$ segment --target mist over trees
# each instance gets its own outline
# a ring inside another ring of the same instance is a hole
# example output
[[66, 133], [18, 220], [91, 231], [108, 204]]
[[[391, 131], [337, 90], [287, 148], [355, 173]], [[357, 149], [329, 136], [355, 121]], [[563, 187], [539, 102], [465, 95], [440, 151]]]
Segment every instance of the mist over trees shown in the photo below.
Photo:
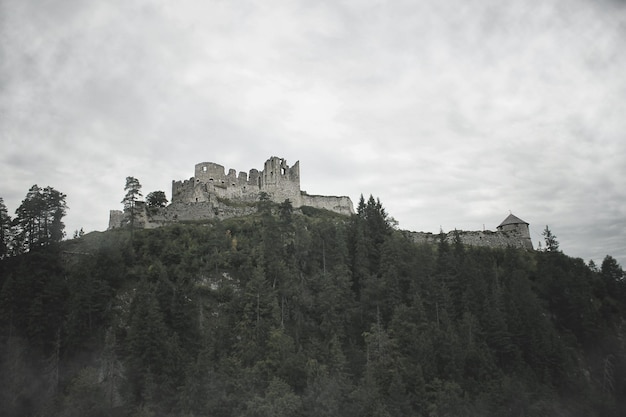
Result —
[[436, 245], [416, 244], [395, 225], [379, 200], [360, 198], [355, 216], [347, 217], [308, 207], [294, 209], [290, 202], [259, 201], [257, 214], [230, 220], [176, 225], [150, 230], [135, 230], [132, 241], [126, 228], [97, 233], [1, 260], [0, 265], [0, 395], [4, 415], [89, 416], [480, 416], [622, 416], [626, 409], [626, 320], [626, 285], [622, 268], [610, 255], [597, 267], [555, 251], [533, 251], [463, 246], [459, 237], [448, 243], [443, 234]]

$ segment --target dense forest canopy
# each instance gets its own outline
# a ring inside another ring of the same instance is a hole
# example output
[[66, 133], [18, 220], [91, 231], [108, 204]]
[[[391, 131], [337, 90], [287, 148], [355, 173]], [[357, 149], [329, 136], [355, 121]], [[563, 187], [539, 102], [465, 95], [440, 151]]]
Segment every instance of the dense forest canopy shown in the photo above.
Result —
[[260, 200], [256, 215], [223, 221], [181, 224], [150, 230], [95, 232], [64, 242], [38, 230], [39, 224], [55, 224], [55, 215], [41, 216], [33, 235], [25, 223], [27, 249], [0, 261], [0, 401], [6, 416], [424, 416], [622, 416], [626, 411], [626, 287], [622, 267], [608, 255], [599, 267], [561, 253], [555, 240], [550, 251], [465, 247], [458, 238], [450, 244], [442, 237], [437, 245], [416, 244], [395, 226], [378, 199], [360, 200], [356, 215], [349, 217], [305, 207], [295, 211], [287, 200], [282, 205]]

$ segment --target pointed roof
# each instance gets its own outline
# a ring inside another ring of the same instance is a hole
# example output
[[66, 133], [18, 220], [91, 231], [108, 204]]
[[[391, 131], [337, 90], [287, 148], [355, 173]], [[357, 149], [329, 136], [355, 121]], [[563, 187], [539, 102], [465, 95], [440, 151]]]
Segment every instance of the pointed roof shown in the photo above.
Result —
[[506, 225], [515, 224], [524, 224], [528, 225], [528, 223], [522, 220], [511, 213], [504, 219], [498, 227], [498, 228], [502, 227]]

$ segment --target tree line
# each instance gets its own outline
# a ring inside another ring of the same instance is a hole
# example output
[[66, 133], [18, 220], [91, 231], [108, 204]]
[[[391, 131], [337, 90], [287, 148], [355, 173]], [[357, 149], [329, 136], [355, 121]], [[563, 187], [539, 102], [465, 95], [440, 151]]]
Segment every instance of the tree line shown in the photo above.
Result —
[[[450, 244], [441, 233], [438, 245], [414, 245], [394, 224], [378, 199], [359, 200], [357, 214], [347, 219], [307, 207], [295, 212], [289, 201], [276, 205], [265, 198], [258, 202], [259, 214], [247, 218], [138, 232], [130, 241], [124, 231], [108, 233], [89, 255], [64, 263], [51, 244], [1, 263], [0, 319], [2, 358], [1, 396], [8, 415], [32, 414], [48, 406], [50, 415], [107, 415], [114, 411], [124, 415], [344, 415], [401, 416], [489, 415], [532, 416], [561, 412], [570, 415], [618, 416], [625, 409], [620, 400], [626, 392], [626, 362], [623, 347], [626, 295], [623, 269], [610, 255], [598, 267], [559, 253], [555, 235], [546, 233], [546, 252], [464, 247], [458, 236]], [[45, 233], [39, 229], [54, 223], [39, 212], [25, 232], [27, 242], [44, 242]], [[32, 188], [23, 204], [39, 198]]]
[[618, 417], [626, 411], [626, 354], [622, 344], [626, 337], [626, 288], [622, 267], [608, 255], [599, 267], [560, 253], [554, 240], [549, 251], [465, 247], [458, 236], [449, 243], [442, 232], [437, 245], [417, 244], [396, 227], [379, 200], [360, 198], [355, 216], [347, 217], [307, 207], [295, 211], [288, 200], [278, 205], [263, 197], [255, 215], [222, 221], [174, 225], [151, 230], [136, 230], [132, 241], [128, 230], [115, 230], [63, 243], [68, 247], [89, 249], [88, 253], [63, 261], [53, 246], [1, 261], [0, 322], [0, 399], [6, 415], [97, 416], [340, 416], [541, 416], [545, 415]]
[[[67, 195], [50, 186], [42, 188], [35, 184], [29, 189], [25, 198], [16, 210], [12, 219], [2, 197], [0, 197], [0, 259], [25, 253], [38, 248], [47, 246], [61, 241], [66, 235], [63, 219], [67, 213], [68, 207], [66, 201]], [[138, 214], [137, 203], [142, 195], [140, 181], [130, 175], [127, 179], [124, 190], [126, 194], [121, 202], [128, 216], [130, 229], [134, 231], [134, 222]], [[165, 207], [168, 202], [164, 191], [155, 191], [149, 193], [146, 198], [146, 202], [149, 208]], [[83, 237], [84, 233], [82, 228], [73, 232], [73, 238]]]
[[63, 219], [67, 212], [66, 195], [50, 186], [42, 188], [35, 184], [29, 189], [25, 198], [15, 212], [15, 216], [12, 220], [1, 196], [0, 199], [0, 259], [13, 255], [17, 255], [61, 241], [65, 235], [65, 226]]

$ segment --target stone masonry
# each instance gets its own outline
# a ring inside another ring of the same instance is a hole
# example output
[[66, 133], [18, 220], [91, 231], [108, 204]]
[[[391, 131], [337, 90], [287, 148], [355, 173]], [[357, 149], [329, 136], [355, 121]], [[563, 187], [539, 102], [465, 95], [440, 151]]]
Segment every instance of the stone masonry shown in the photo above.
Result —
[[[291, 168], [285, 159], [272, 156], [265, 162], [263, 171], [252, 169], [247, 172], [237, 172], [231, 168], [226, 175], [224, 166], [211, 162], [203, 162], [195, 165], [194, 177], [183, 181], [172, 181], [172, 193], [171, 204], [164, 208], [150, 211], [150, 209], [141, 210], [141, 225], [146, 228], [156, 227], [178, 221], [199, 221], [217, 218], [221, 219], [249, 214], [255, 211], [254, 204], [265, 194], [272, 202], [281, 203], [289, 199], [294, 208], [309, 206], [348, 215], [354, 213], [353, 204], [348, 196], [326, 196], [310, 195], [300, 189], [300, 175], [299, 160]], [[121, 227], [124, 221], [124, 214], [118, 210], [112, 210], [110, 214], [109, 229]]]
[[[501, 222], [496, 231], [451, 231], [445, 234], [445, 238], [448, 243], [452, 243], [457, 232], [461, 241], [464, 245], [494, 247], [492, 248], [512, 246], [516, 248], [532, 250], [533, 247], [529, 231], [529, 224], [511, 213], [506, 219]], [[418, 243], [425, 243], [436, 244], [439, 240], [439, 234], [419, 232], [407, 232], [412, 240]]]
[[223, 166], [212, 162], [204, 162], [195, 165], [195, 176], [188, 180], [172, 182], [172, 204], [206, 202], [217, 199], [225, 199], [237, 202], [251, 203], [259, 200], [261, 193], [265, 193], [273, 202], [280, 203], [289, 199], [295, 209], [304, 205], [325, 209], [343, 214], [350, 214], [354, 213], [353, 205], [349, 197], [321, 196], [309, 195], [300, 189], [300, 175], [299, 160], [291, 168], [285, 159], [273, 156], [266, 161], [263, 170], [251, 169], [249, 173], [241, 172], [237, 174], [233, 168], [226, 174]]
[[[224, 166], [211, 162], [203, 162], [195, 165], [194, 176], [185, 181], [172, 181], [172, 193], [171, 204], [163, 208], [147, 208], [144, 202], [138, 202], [139, 215], [135, 224], [141, 228], [154, 228], [178, 222], [201, 221], [213, 219], [223, 219], [251, 214], [257, 211], [255, 204], [264, 193], [272, 202], [281, 203], [289, 198], [294, 208], [309, 206], [348, 215], [354, 213], [352, 201], [348, 196], [324, 196], [310, 195], [300, 189], [300, 172], [299, 161], [290, 167], [285, 159], [272, 156], [265, 162], [263, 170], [252, 169], [247, 172], [237, 172], [231, 168], [226, 174]], [[496, 231], [450, 231], [444, 237], [451, 244], [457, 232], [463, 244], [475, 246], [500, 247], [510, 246], [522, 249], [533, 249], [529, 231], [530, 224], [511, 214], [501, 222]], [[417, 243], [438, 243], [439, 234], [419, 232], [407, 232], [411, 239]], [[113, 209], [110, 213], [109, 229], [121, 227], [127, 220], [125, 213]]]

